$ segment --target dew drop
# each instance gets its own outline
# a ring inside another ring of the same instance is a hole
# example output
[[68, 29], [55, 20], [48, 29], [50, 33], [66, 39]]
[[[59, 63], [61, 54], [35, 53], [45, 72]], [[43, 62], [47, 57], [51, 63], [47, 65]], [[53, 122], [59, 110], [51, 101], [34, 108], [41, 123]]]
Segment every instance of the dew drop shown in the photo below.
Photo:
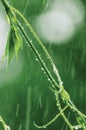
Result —
[[28, 44], [27, 40], [26, 43], [27, 44]]
[[41, 68], [42, 71], [44, 71], [44, 68]]
[[55, 104], [58, 106], [59, 106], [59, 103]]
[[75, 130], [78, 130], [78, 127], [75, 127]]
[[24, 35], [21, 36], [24, 38]]
[[46, 74], [45, 70], [44, 73], [45, 74]]
[[75, 128], [73, 129], [77, 130], [81, 128], [81, 127], [82, 126], [78, 125], [73, 127]]
[[32, 43], [32, 40], [30, 40], [30, 43]]
[[20, 27], [21, 25], [21, 23], [19, 22]]
[[48, 80], [49, 81], [50, 81], [49, 77]]
[[46, 128], [46, 126], [43, 126], [43, 128]]
[[86, 129], [85, 125], [84, 128], [83, 126], [84, 130], [86, 130]]
[[76, 111], [73, 107], [73, 112], [77, 112]]
[[35, 58], [36, 61], [38, 61], [38, 58]]

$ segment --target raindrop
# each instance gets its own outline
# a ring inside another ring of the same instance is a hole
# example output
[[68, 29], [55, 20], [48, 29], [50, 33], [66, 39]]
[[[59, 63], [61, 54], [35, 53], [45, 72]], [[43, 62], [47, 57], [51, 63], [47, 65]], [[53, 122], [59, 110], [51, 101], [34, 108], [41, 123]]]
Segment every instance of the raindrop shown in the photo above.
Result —
[[20, 27], [21, 25], [21, 23], [19, 22]]
[[44, 74], [46, 74], [46, 71], [44, 71]]
[[24, 35], [21, 36], [24, 38]]
[[36, 61], [38, 61], [38, 58], [35, 58]]
[[27, 44], [28, 44], [27, 40], [26, 43]]
[[73, 107], [73, 112], [77, 112], [76, 111]]
[[43, 128], [46, 128], [46, 126], [43, 126]]
[[47, 55], [47, 59], [50, 59], [49, 55], [48, 57]]
[[55, 104], [58, 106], [59, 106], [59, 103]]
[[16, 113], [16, 117], [18, 117], [19, 111], [19, 106], [20, 108], [19, 104], [17, 104]]
[[32, 43], [32, 40], [30, 40], [30, 43]]
[[77, 126], [76, 125], [75, 130], [78, 130], [79, 127]]
[[77, 130], [81, 128], [81, 126], [79, 125], [77, 125], [73, 127], [75, 128], [73, 129]]
[[44, 71], [44, 68], [41, 68], [42, 71]]
[[50, 81], [49, 77], [48, 80], [49, 81]]
[[85, 125], [84, 128], [83, 126], [84, 130], [86, 130], [86, 129]]
[[22, 124], [19, 125], [19, 130], [23, 129], [22, 128]]

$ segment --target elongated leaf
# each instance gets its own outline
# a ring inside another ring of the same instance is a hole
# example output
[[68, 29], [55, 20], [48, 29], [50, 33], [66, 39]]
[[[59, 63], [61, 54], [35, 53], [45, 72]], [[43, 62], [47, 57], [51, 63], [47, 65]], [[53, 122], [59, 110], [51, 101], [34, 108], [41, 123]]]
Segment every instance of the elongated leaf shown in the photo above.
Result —
[[14, 55], [16, 55], [16, 59], [17, 59], [19, 50], [23, 47], [23, 45], [22, 38], [19, 31], [16, 27], [17, 26], [11, 26], [8, 37], [7, 42], [7, 43], [4, 56], [3, 58], [7, 57], [8, 59], [8, 66], [10, 62]]
[[23, 43], [22, 38], [20, 34], [15, 27], [15, 33], [14, 42], [15, 44], [14, 49], [16, 57], [17, 59], [18, 55], [19, 50], [23, 48]]
[[9, 34], [8, 37], [5, 51], [4, 58], [7, 57], [8, 59], [8, 64], [9, 64], [15, 52], [14, 51], [14, 41], [13, 43], [14, 33], [13, 28], [10, 28]]

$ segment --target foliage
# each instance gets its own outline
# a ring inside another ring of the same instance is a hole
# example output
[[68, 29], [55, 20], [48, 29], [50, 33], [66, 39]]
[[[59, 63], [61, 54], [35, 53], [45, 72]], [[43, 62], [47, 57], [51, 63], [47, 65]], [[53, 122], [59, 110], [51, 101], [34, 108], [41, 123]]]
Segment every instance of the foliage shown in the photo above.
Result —
[[[14, 54], [15, 54], [17, 58], [17, 56], [19, 51], [22, 47], [22, 37], [24, 37], [24, 39], [28, 45], [29, 45], [33, 52], [36, 58], [39, 62], [41, 65], [44, 72], [48, 78], [49, 82], [51, 83], [51, 87], [55, 96], [57, 108], [58, 108], [59, 112], [52, 120], [45, 125], [39, 126], [35, 123], [33, 124], [38, 128], [45, 128], [51, 124], [53, 122], [60, 116], [62, 117], [68, 126], [70, 130], [76, 129], [80, 129], [82, 128], [84, 130], [86, 129], [86, 116], [78, 110], [71, 100], [69, 93], [66, 91], [63, 85], [63, 83], [56, 67], [51, 57], [46, 49], [38, 37], [29, 23], [21, 13], [17, 10], [8, 4], [5, 0], [1, 0], [5, 8], [7, 16], [8, 16], [10, 23], [10, 30], [8, 38], [7, 43], [6, 49], [4, 57], [7, 57], [8, 55], [8, 63], [10, 62]], [[72, 125], [70, 121], [68, 119], [65, 114], [65, 112], [67, 109], [76, 115], [75, 119], [76, 123], [76, 125]], [[22, 25], [22, 24], [19, 19], [19, 18], [23, 20], [21, 21], [26, 25], [32, 36], [33, 38], [34, 36], [35, 41], [31, 40], [29, 36], [30, 34], [27, 35], [26, 31]], [[42, 55], [40, 49], [41, 49], [44, 55], [44, 58]], [[46, 62], [46, 60], [47, 60], [50, 66], [50, 68]], [[34, 43], [36, 42], [37, 44]], [[2, 122], [3, 124], [3, 121]]]

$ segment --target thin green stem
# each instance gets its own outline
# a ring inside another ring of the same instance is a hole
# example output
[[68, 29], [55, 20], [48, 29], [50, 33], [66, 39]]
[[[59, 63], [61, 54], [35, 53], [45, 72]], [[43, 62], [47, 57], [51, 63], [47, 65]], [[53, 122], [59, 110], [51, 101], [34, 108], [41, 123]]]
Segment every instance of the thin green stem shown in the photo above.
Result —
[[[59, 113], [62, 117], [67, 124], [69, 126], [70, 130], [73, 130], [74, 127], [71, 124], [65, 115], [63, 110], [61, 106], [61, 102], [60, 101], [59, 96], [61, 97], [63, 102], [64, 102], [66, 107], [68, 106], [72, 111], [77, 113], [77, 114], [81, 119], [81, 121], [83, 122], [86, 129], [86, 116], [80, 112], [72, 102], [69, 95], [64, 88], [62, 90], [63, 83], [59, 74], [58, 70], [55, 65], [52, 59], [47, 50], [40, 40], [36, 33], [35, 33], [33, 29], [29, 23], [23, 15], [17, 10], [11, 6], [9, 6], [9, 5], [5, 0], [1, 0], [4, 6], [7, 13], [11, 20], [10, 14], [11, 12], [11, 16], [13, 16], [14, 23], [12, 24], [15, 24], [16, 23], [21, 31], [23, 35], [27, 42], [27, 43], [30, 47], [39, 61], [42, 67], [46, 73], [46, 74], [50, 80], [52, 87], [53, 87], [56, 98], [57, 106], [59, 110], [60, 113]], [[29, 30], [34, 39], [37, 41], [39, 48], [41, 48], [41, 49], [44, 54], [44, 56], [46, 60], [45, 61], [41, 54], [35, 43], [35, 41], [32, 41], [16, 17], [19, 16], [27, 27], [28, 27]], [[45, 127], [49, 125], [58, 118], [58, 115], [48, 123], [45, 125], [44, 125]], [[46, 62], [47, 59], [48, 61], [48, 62], [51, 66], [50, 70]], [[80, 127], [84, 129], [83, 125]], [[56, 78], [58, 79], [58, 84], [57, 82]], [[58, 92], [59, 89], [59, 94]], [[2, 122], [3, 124], [3, 121]]]
[[34, 121], [34, 125], [38, 128], [45, 128], [49, 126], [51, 124], [58, 118], [59, 118], [64, 111], [69, 107], [67, 106], [66, 106], [59, 112], [61, 113], [59, 113], [50, 121], [44, 125], [41, 126], [37, 125]]
[[[39, 60], [47, 75], [55, 88], [56, 90], [57, 86], [56, 82], [48, 69], [46, 65], [42, 59], [40, 55], [36, 49], [32, 42], [28, 37], [26, 33], [22, 27], [21, 24], [20, 25], [18, 20], [18, 24], [21, 31], [25, 37], [33, 51]], [[50, 56], [41, 42], [42, 46], [40, 46], [44, 48], [43, 49], [46, 55], [49, 57], [49, 61], [52, 63], [54, 72], [57, 76], [58, 77], [59, 85], [61, 84], [62, 85], [60, 82], [62, 82], [58, 73], [58, 71], [55, 66], [55, 65]], [[72, 130], [73, 130], [72, 126], [67, 119], [64, 113], [62, 113], [62, 109], [60, 103], [59, 104], [59, 110], [62, 114], [61, 115], [70, 128]], [[29, 26], [26, 20], [27, 19], [23, 19], [27, 25], [28, 25], [32, 33], [33, 32], [34, 33], [30, 25]], [[39, 40], [36, 34], [34, 34], [35, 38], [37, 38]], [[23, 16], [21, 17], [23, 18]], [[38, 42], [40, 43], [40, 41]], [[47, 55], [46, 53], [47, 52]]]
[[69, 101], [69, 105], [70, 109], [77, 113], [77, 115], [78, 115], [84, 119], [86, 119], [86, 115], [79, 111], [72, 101], [70, 99]]
[[42, 59], [41, 56], [33, 44], [32, 40], [30, 40], [30, 39], [27, 35], [24, 29], [21, 25], [19, 21], [18, 20], [18, 25], [20, 29], [26, 40], [35, 54], [37, 58], [41, 64], [48, 77], [49, 78], [51, 83], [53, 84], [53, 88], [55, 89], [59, 88], [59, 86], [56, 82], [48, 69], [46, 65]]
[[[55, 87], [56, 83], [50, 72], [46, 66], [46, 65], [42, 59], [40, 55], [36, 49], [32, 42], [28, 37], [26, 33], [22, 27], [21, 24], [20, 25], [18, 20], [18, 24], [21, 31], [30, 45], [30, 46], [39, 60], [47, 75], [50, 79], [54, 87]], [[64, 113], [62, 113], [62, 109], [60, 103], [59, 104], [59, 110], [61, 114], [61, 115], [70, 128], [72, 130], [73, 130], [72, 126], [67, 119]], [[57, 70], [53, 62], [54, 70], [54, 71], [57, 75]], [[58, 101], [59, 101], [59, 100], [58, 99]]]
[[[58, 92], [55, 92], [56, 101], [57, 103], [57, 108], [59, 109], [59, 113], [60, 112], [62, 117], [68, 126], [69, 126], [70, 130], [73, 130], [73, 128], [69, 121], [65, 115], [63, 111], [62, 113], [62, 109], [59, 97]], [[67, 104], [66, 106], [68, 106]]]
[[41, 41], [37, 35], [34, 31], [30, 24], [29, 23], [21, 13], [16, 9], [12, 7], [12, 8], [16, 13], [18, 15], [21, 17], [25, 24], [25, 26], [26, 24], [33, 36], [36, 40], [40, 46], [43, 50], [45, 55], [46, 55], [46, 57], [52, 66], [52, 68], [55, 74], [58, 79], [59, 85], [59, 87], [62, 86], [63, 83], [57, 69], [52, 59], [44, 45], [43, 45]]
[[6, 124], [2, 117], [0, 115], [0, 122], [2, 123], [4, 130], [10, 130], [10, 127], [7, 125]]
[[9, 3], [5, 0], [1, 0], [1, 1], [5, 8], [6, 12], [9, 12], [7, 11], [11, 8], [10, 7]]

